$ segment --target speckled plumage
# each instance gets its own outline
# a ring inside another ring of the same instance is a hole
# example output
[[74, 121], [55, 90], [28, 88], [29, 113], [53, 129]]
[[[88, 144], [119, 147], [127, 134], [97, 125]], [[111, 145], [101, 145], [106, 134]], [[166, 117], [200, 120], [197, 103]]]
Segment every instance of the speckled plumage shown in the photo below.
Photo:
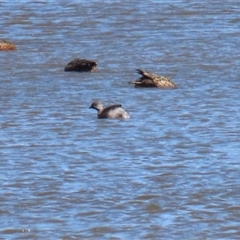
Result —
[[177, 87], [175, 83], [173, 83], [171, 79], [152, 73], [140, 69], [136, 69], [138, 73], [142, 75], [142, 77], [141, 77], [134, 82], [130, 82], [136, 86], [134, 87], [150, 87], [167, 88], [175, 88]]
[[73, 71], [84, 72], [95, 71], [97, 68], [97, 63], [95, 61], [84, 59], [83, 59], [78, 58], [73, 60], [68, 63], [64, 70], [67, 71]]
[[4, 40], [0, 40], [0, 51], [3, 51], [16, 50], [16, 46], [13, 44], [9, 42]]
[[89, 108], [92, 108], [98, 111], [98, 118], [120, 118], [124, 119], [129, 118], [129, 114], [123, 109], [121, 104], [117, 104], [109, 106], [105, 108], [104, 108], [103, 104], [99, 101], [94, 101]]

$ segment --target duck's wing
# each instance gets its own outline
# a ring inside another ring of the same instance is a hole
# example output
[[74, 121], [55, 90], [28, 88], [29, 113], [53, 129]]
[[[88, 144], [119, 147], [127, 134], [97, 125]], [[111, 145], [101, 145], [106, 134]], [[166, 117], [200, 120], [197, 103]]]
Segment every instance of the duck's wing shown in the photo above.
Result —
[[[152, 87], [153, 85], [160, 88], [175, 88], [178, 86], [169, 78], [152, 73], [139, 69], [137, 69], [137, 72], [143, 76], [135, 83], [135, 87], [138, 83], [139, 87], [140, 85], [145, 86], [150, 86]], [[152, 81], [152, 85], [151, 83]]]
[[177, 88], [177, 85], [169, 78], [161, 76], [159, 76], [157, 77], [152, 79], [153, 82], [157, 87], [162, 88]]
[[9, 50], [16, 50], [16, 47], [13, 43], [3, 40], [0, 39], [0, 51]]
[[141, 77], [144, 78], [151, 79], [152, 80], [154, 78], [159, 77], [159, 75], [148, 72], [141, 69], [136, 69], [137, 73], [138, 73], [143, 76]]
[[116, 105], [112, 105], [105, 108], [98, 114], [98, 118], [117, 118], [115, 117], [119, 114], [113, 113], [115, 112], [122, 109], [121, 106], [123, 105], [119, 104], [114, 104]]
[[122, 105], [120, 104], [116, 104], [109, 106], [105, 108], [104, 108], [103, 112], [108, 112], [116, 109], [122, 107]]
[[85, 59], [80, 59], [80, 64], [88, 66], [92, 66], [92, 67], [97, 65], [98, 64], [94, 61]]
[[97, 63], [96, 62], [91, 60], [83, 59], [77, 58], [79, 59], [75, 59], [69, 62], [65, 68], [65, 71], [90, 71], [95, 70], [95, 69], [97, 65]]
[[121, 104], [114, 104], [116, 105], [112, 105], [104, 109], [98, 116], [98, 118], [116, 118], [123, 119], [130, 118], [129, 114], [123, 109]]

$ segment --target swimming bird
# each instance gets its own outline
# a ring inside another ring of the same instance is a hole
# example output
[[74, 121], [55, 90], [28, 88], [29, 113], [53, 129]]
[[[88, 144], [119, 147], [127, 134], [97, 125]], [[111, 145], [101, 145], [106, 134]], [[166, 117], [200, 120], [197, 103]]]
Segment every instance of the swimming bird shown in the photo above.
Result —
[[152, 73], [140, 69], [136, 69], [137, 73], [141, 74], [142, 76], [134, 82], [130, 82], [130, 83], [135, 85], [135, 87], [150, 87], [167, 88], [176, 88], [177, 86], [171, 79]]
[[1, 51], [16, 50], [16, 46], [13, 44], [9, 42], [4, 40], [0, 40], [0, 51]]
[[117, 104], [109, 106], [105, 108], [104, 108], [103, 104], [99, 101], [94, 101], [89, 108], [92, 108], [97, 110], [98, 112], [98, 118], [121, 118], [123, 119], [130, 118], [129, 114], [123, 109], [121, 104]]
[[82, 72], [95, 71], [97, 68], [97, 63], [95, 61], [84, 59], [83, 59], [78, 58], [73, 60], [68, 63], [64, 70], [67, 71], [75, 71]]

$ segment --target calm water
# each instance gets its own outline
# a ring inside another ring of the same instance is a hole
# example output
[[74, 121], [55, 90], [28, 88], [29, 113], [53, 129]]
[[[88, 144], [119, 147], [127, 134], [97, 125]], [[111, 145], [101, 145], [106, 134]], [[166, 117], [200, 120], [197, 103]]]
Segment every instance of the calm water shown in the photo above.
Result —
[[[240, 140], [240, 99], [239, 46], [240, 32], [240, 1], [220, 1], [157, 1], [99, 1], [19, 1], [0, 2], [0, 38], [15, 42], [18, 50], [14, 52], [0, 52], [0, 158], [0, 239], [240, 239]], [[138, 89], [129, 86], [128, 81], [139, 78], [134, 68], [140, 68], [170, 77], [180, 87], [176, 90]], [[130, 113], [131, 119], [124, 121], [119, 120], [97, 119], [95, 110], [88, 109], [92, 101], [98, 99], [105, 104], [121, 103]], [[66, 64], [77, 56], [98, 61], [99, 71], [94, 73], [67, 73], [63, 71]]]

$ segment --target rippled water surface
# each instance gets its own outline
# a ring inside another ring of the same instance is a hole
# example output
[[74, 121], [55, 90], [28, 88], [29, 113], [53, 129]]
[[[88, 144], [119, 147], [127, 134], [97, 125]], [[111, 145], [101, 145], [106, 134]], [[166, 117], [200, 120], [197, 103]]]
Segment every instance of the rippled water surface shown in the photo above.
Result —
[[[16, 44], [17, 52], [0, 52], [0, 161], [0, 239], [6, 239], [240, 239], [239, 221], [240, 217], [240, 123], [240, 91], [239, 57], [240, 1], [235, 1], [153, 1], [0, 1], [0, 37]], [[137, 89], [129, 85], [129, 81], [137, 79], [136, 67], [170, 77], [179, 86], [177, 90]], [[125, 121], [104, 119], [98, 120], [95, 111], [87, 107], [97, 98], [105, 104], [121, 103], [130, 114], [131, 118]], [[64, 72], [64, 66], [77, 56], [98, 61], [98, 71], [93, 73]]]

